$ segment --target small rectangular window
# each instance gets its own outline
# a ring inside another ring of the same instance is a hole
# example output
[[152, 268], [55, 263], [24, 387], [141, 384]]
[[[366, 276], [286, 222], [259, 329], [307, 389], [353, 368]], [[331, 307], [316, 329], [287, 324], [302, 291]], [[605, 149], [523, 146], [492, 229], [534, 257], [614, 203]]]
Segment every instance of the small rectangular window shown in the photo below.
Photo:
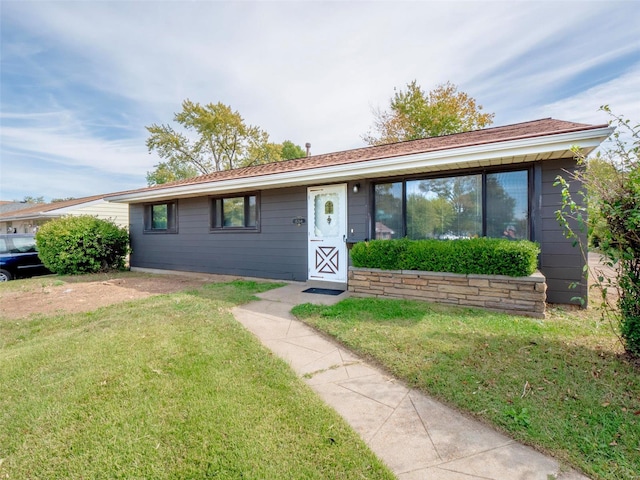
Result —
[[250, 195], [214, 198], [211, 201], [211, 229], [230, 231], [244, 230], [257, 231], [259, 224], [259, 204], [257, 195], [253, 194]]
[[144, 231], [148, 233], [177, 233], [177, 203], [174, 201], [145, 205], [144, 216]]

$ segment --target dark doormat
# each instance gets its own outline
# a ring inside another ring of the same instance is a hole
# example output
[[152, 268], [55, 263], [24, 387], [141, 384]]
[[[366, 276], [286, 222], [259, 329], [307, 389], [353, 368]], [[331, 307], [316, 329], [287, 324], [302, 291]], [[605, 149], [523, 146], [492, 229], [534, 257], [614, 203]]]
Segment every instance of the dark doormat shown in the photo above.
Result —
[[303, 291], [303, 293], [321, 294], [326, 295], [331, 295], [335, 296], [339, 295], [345, 291], [343, 290], [336, 289], [316, 288], [309, 288]]

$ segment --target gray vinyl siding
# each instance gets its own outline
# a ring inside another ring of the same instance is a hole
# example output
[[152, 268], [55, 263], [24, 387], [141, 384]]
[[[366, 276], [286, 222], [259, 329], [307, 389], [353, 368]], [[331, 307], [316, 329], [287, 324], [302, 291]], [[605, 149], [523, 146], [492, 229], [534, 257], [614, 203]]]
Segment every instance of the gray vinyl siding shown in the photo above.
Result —
[[131, 266], [135, 267], [226, 274], [287, 280], [303, 281], [307, 279], [307, 232], [306, 225], [298, 227], [291, 221], [298, 216], [306, 217], [306, 187], [260, 192], [260, 232], [211, 232], [209, 226], [209, 197], [179, 199], [177, 216], [178, 230], [177, 234], [143, 233], [144, 205], [131, 205], [131, 235], [132, 245]]
[[[541, 163], [541, 179], [539, 183], [541, 190], [538, 224], [536, 229], [538, 238], [535, 239], [541, 244], [540, 271], [545, 275], [547, 282], [547, 302], [560, 304], [579, 303], [576, 297], [587, 298], [588, 289], [583, 273], [584, 259], [579, 247], [572, 245], [573, 241], [565, 237], [562, 226], [557, 222], [555, 212], [561, 207], [561, 191], [559, 187], [553, 185], [558, 175], [562, 175], [565, 179], [570, 180], [568, 172], [572, 171], [575, 167], [575, 161], [570, 160], [546, 161]], [[580, 187], [576, 182], [570, 182], [572, 195], [576, 201], [581, 199], [577, 193]], [[586, 232], [581, 239], [586, 246]]]
[[[347, 233], [347, 238], [348, 242], [354, 242], [367, 240], [371, 239], [370, 228], [370, 187], [367, 181], [349, 182], [347, 189], [348, 195], [348, 210]], [[353, 188], [356, 183], [360, 185], [358, 193], [353, 193]], [[351, 265], [351, 260], [349, 256], [349, 265]]]
[[[292, 222], [295, 217], [307, 218], [307, 187], [260, 191], [260, 232], [211, 232], [209, 225], [209, 197], [178, 199], [177, 220], [178, 232], [174, 234], [143, 233], [144, 205], [130, 205], [130, 228], [132, 245], [131, 266], [136, 267], [226, 274], [297, 281], [306, 281], [308, 277], [308, 224], [297, 226]], [[561, 206], [560, 188], [552, 186], [557, 175], [567, 176], [566, 171], [575, 167], [574, 160], [547, 160], [533, 165], [531, 214], [532, 238], [541, 244], [540, 269], [547, 279], [547, 300], [551, 303], [577, 303], [574, 297], [586, 298], [587, 289], [583, 276], [583, 258], [579, 249], [572, 246], [572, 241], [566, 238], [555, 217], [555, 211]], [[373, 179], [348, 183], [348, 209], [347, 234], [350, 241], [359, 241], [373, 238], [371, 217], [373, 201], [371, 187]], [[359, 193], [353, 192], [354, 183], [360, 183]], [[578, 283], [578, 288], [571, 288], [572, 283]], [[573, 191], [579, 187], [572, 184]]]
[[[368, 181], [361, 181], [357, 182], [348, 183], [348, 238], [351, 240], [360, 240], [371, 239], [370, 228], [370, 189]], [[353, 186], [357, 183], [360, 185], [358, 193], [353, 193]]]

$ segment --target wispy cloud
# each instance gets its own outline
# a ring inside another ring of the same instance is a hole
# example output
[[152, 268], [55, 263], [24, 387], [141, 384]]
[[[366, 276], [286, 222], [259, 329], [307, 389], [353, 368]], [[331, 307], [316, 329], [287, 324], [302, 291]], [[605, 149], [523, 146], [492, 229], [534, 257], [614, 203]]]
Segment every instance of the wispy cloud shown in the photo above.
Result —
[[569, 118], [576, 122], [595, 123], [606, 123], [612, 118], [607, 114], [599, 110], [601, 106], [608, 105], [616, 115], [621, 115], [636, 122], [640, 122], [640, 95], [636, 94], [640, 91], [640, 63], [635, 68], [617, 78], [605, 83], [596, 86], [555, 102], [538, 106], [534, 111], [539, 115], [550, 116], [557, 118]]
[[145, 150], [139, 146], [137, 140], [103, 140], [86, 134], [82, 131], [73, 131], [66, 125], [39, 128], [3, 127], [2, 132], [2, 141], [4, 150], [9, 154], [18, 154], [46, 160], [60, 165], [73, 166], [89, 166], [101, 172], [135, 175], [140, 173], [141, 169], [150, 166]]
[[[185, 98], [204, 103], [222, 101], [240, 112], [247, 122], [268, 130], [273, 141], [311, 142], [313, 154], [357, 147], [372, 121], [371, 107], [384, 107], [395, 89], [416, 78], [425, 90], [450, 79], [495, 114], [497, 124], [550, 116], [575, 121], [598, 122], [597, 106], [602, 103], [621, 106], [628, 115], [636, 114], [640, 53], [635, 24], [640, 24], [640, 12], [632, 2], [255, 2], [165, 2], [161, 1], [73, 2], [51, 0], [44, 2], [2, 2], [2, 46], [1, 118], [2, 128], [0, 198], [11, 185], [13, 194], [55, 196], [48, 192], [67, 189], [67, 196], [79, 196], [97, 186], [99, 191], [123, 190], [119, 186], [133, 182], [143, 187], [145, 173], [159, 160], [145, 151], [146, 124], [169, 123]], [[102, 179], [69, 182], [73, 169]], [[27, 187], [15, 187], [30, 176], [23, 165], [40, 166]]]

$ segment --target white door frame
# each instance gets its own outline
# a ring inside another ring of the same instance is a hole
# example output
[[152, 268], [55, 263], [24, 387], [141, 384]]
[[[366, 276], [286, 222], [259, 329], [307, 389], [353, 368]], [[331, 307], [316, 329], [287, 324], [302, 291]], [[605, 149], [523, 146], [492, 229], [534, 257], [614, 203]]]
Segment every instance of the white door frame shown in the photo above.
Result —
[[347, 230], [347, 184], [340, 184], [312, 187], [307, 188], [308, 226], [308, 280], [347, 283], [348, 253], [346, 244]]

